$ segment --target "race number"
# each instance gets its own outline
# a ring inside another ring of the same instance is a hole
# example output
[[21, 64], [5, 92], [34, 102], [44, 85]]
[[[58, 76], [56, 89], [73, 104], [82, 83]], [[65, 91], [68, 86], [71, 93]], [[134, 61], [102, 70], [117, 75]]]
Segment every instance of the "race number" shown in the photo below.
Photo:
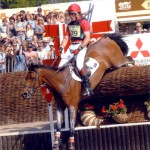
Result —
[[79, 25], [70, 25], [69, 28], [71, 36], [72, 37], [80, 37], [81, 35], [81, 29]]

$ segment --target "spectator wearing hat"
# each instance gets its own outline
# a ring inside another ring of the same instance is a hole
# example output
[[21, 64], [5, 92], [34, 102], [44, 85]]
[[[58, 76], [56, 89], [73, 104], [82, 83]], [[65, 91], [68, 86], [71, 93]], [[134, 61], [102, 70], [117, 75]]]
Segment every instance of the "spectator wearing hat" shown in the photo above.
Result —
[[50, 50], [49, 42], [50, 44], [50, 42], [48, 37], [44, 37], [46, 38], [43, 38], [43, 50], [47, 52], [51, 51]]
[[40, 64], [42, 64], [42, 60], [47, 59], [48, 59], [48, 54], [43, 48], [43, 44], [39, 44], [37, 52], [37, 57]]
[[42, 8], [40, 7], [38, 7], [37, 12], [38, 16], [43, 18], [44, 22], [46, 21], [46, 17], [43, 15], [42, 14]]
[[51, 41], [49, 44], [50, 46], [50, 51], [48, 55], [48, 58], [51, 59], [56, 59], [56, 55], [54, 46], [54, 42]]
[[133, 33], [134, 34], [141, 34], [143, 31], [143, 25], [139, 22], [137, 22], [136, 25], [136, 27]]

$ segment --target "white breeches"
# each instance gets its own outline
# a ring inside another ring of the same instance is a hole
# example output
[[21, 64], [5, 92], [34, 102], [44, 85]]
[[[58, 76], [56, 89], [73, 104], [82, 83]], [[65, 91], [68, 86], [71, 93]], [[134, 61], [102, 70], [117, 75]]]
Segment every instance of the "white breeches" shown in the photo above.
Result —
[[[72, 51], [78, 48], [81, 43], [77, 44], [71, 44], [64, 55], [64, 53], [61, 54], [61, 60], [58, 67], [60, 67], [64, 65], [66, 63], [72, 58], [74, 57], [74, 54], [72, 54]], [[86, 52], [86, 47], [84, 48], [83, 49], [79, 51], [79, 53], [75, 56], [77, 69], [80, 71], [83, 67], [84, 65], [84, 60]]]

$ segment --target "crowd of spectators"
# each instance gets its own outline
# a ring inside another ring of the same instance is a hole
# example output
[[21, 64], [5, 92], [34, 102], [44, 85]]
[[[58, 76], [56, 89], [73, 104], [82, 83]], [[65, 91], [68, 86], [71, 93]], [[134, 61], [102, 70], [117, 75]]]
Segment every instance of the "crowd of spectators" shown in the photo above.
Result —
[[6, 72], [13, 71], [24, 71], [28, 68], [26, 67], [30, 61], [34, 63], [41, 63], [43, 59], [55, 59], [55, 56], [54, 39], [49, 37], [44, 37], [45, 33], [45, 29], [44, 25], [62, 24], [67, 24], [69, 21], [69, 16], [67, 13], [59, 12], [60, 13], [49, 12], [46, 16], [42, 15], [42, 9], [40, 6], [37, 10], [37, 13], [32, 13], [26, 12], [22, 10], [17, 14], [13, 14], [11, 17], [2, 19], [2, 23], [0, 26], [0, 72], [4, 72], [4, 69]]

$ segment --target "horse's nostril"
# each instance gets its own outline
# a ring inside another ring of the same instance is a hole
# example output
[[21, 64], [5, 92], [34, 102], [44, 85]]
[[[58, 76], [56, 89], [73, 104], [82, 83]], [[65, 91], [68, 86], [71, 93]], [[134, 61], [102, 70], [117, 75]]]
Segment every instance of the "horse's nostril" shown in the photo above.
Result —
[[24, 99], [27, 99], [27, 93], [22, 93], [24, 94], [21, 94]]

